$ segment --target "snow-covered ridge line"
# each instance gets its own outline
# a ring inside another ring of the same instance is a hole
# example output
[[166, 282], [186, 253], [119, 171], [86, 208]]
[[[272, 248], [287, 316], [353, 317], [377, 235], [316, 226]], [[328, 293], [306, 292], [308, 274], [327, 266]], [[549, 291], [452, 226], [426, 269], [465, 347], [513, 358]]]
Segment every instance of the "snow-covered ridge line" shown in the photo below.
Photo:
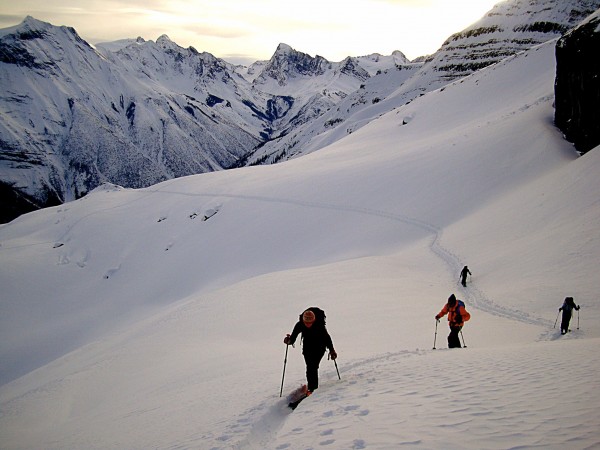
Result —
[[146, 187], [171, 178], [247, 165], [270, 164], [296, 158], [320, 149], [347, 136], [394, 108], [503, 58], [553, 38], [599, 7], [598, 0], [573, 0], [558, 2], [512, 0], [498, 4], [488, 15], [468, 29], [454, 35], [426, 62], [409, 62], [400, 51], [388, 56], [376, 55], [349, 57], [340, 62], [330, 62], [319, 56], [312, 57], [281, 43], [270, 60], [245, 68], [232, 65], [205, 52], [179, 46], [164, 35], [153, 41], [132, 39], [90, 47], [72, 28], [52, 26], [28, 16], [21, 25], [3, 31], [0, 40], [3, 56], [0, 84], [10, 95], [0, 99], [0, 108], [5, 119], [0, 125], [0, 177], [6, 202], [15, 206], [0, 219], [9, 222], [21, 212], [77, 199], [106, 181], [132, 188]]

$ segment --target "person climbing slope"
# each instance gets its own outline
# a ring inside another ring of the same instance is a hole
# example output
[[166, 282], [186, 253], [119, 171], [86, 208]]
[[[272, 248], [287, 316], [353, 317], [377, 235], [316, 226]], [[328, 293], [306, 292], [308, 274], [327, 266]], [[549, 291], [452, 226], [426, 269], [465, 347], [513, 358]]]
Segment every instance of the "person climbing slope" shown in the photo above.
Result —
[[467, 275], [471, 275], [471, 273], [467, 266], [465, 265], [460, 273], [461, 283], [464, 286], [462, 287], [466, 287], [466, 285]]
[[459, 333], [464, 325], [464, 322], [470, 320], [470, 314], [466, 311], [464, 303], [460, 300], [457, 300], [454, 294], [451, 294], [447, 302], [439, 313], [435, 317], [436, 321], [447, 314], [450, 329], [450, 333], [448, 336], [448, 348], [462, 348], [459, 337]]
[[318, 388], [318, 371], [320, 362], [324, 355], [327, 348], [330, 350], [329, 357], [334, 360], [338, 357], [333, 346], [332, 340], [325, 326], [325, 314], [320, 308], [312, 307], [306, 310], [300, 315], [299, 320], [295, 325], [291, 334], [286, 335], [283, 342], [287, 345], [294, 345], [299, 334], [302, 333], [303, 353], [306, 365], [307, 395], [308, 395]]
[[561, 332], [563, 335], [570, 331], [569, 329], [569, 325], [572, 315], [573, 309], [578, 310], [580, 309], [580, 306], [576, 305], [574, 301], [573, 297], [566, 297], [563, 304], [559, 309], [559, 311], [562, 311]]

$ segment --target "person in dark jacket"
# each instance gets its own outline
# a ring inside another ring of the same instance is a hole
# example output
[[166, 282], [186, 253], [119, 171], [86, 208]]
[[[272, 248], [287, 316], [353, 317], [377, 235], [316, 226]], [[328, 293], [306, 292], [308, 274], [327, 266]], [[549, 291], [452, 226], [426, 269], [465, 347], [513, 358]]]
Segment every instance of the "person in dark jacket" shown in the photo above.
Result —
[[459, 300], [458, 301], [453, 293], [448, 299], [447, 303], [435, 317], [438, 322], [442, 316], [447, 314], [450, 328], [450, 333], [448, 336], [448, 348], [462, 348], [459, 337], [459, 333], [464, 325], [464, 323], [470, 319], [470, 315], [466, 310], [463, 302]]
[[320, 362], [325, 353], [326, 349], [329, 349], [330, 358], [334, 360], [338, 357], [334, 349], [332, 340], [325, 326], [324, 314], [318, 318], [313, 310], [309, 308], [302, 313], [299, 320], [294, 327], [292, 333], [287, 335], [284, 339], [285, 345], [294, 345], [299, 334], [302, 333], [303, 349], [303, 354], [306, 364], [307, 392], [308, 395], [318, 388], [318, 371]]
[[461, 283], [465, 288], [466, 286], [467, 275], [471, 275], [471, 273], [467, 266], [464, 266], [460, 274], [461, 282]]
[[573, 297], [566, 297], [563, 304], [559, 309], [559, 311], [562, 311], [561, 332], [563, 335], [570, 331], [569, 329], [569, 325], [572, 315], [573, 309], [578, 310], [580, 309], [580, 306], [576, 305], [574, 301]]

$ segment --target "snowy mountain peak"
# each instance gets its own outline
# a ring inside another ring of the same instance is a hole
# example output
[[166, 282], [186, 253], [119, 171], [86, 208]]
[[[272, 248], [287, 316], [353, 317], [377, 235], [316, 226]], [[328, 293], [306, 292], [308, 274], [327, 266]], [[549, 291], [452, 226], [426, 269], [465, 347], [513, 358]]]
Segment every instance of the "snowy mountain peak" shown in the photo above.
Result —
[[259, 84], [267, 83], [269, 79], [276, 80], [279, 86], [285, 86], [290, 78], [319, 76], [323, 74], [330, 64], [326, 59], [320, 56], [313, 57], [307, 54], [298, 51], [286, 44], [279, 44], [276, 51], [263, 69], [261, 74], [256, 81]]
[[396, 50], [392, 52], [392, 56], [394, 56], [398, 62], [400, 62], [406, 64], [410, 63], [410, 60], [406, 57], [404, 53], [399, 50]]
[[32, 16], [27, 15], [19, 27], [23, 29], [38, 30], [44, 30], [52, 27], [52, 24], [37, 19]]
[[[260, 101], [251, 96], [249, 87], [232, 80], [226, 63], [208, 54], [201, 54], [179, 47], [164, 35], [155, 42], [138, 39], [98, 45], [96, 51], [68, 27], [57, 27], [29, 18], [24, 23], [0, 34], [0, 66], [2, 89], [13, 93], [0, 99], [0, 181], [10, 188], [3, 198], [19, 212], [32, 210], [32, 205], [50, 206], [81, 197], [103, 182], [108, 181], [128, 187], [143, 187], [170, 178], [217, 170], [230, 166], [259, 143], [264, 120], [247, 107], [246, 103], [261, 105]], [[11, 219], [18, 215], [13, 212], [4, 217]]]
[[179, 49], [180, 47], [176, 44], [165, 34], [163, 34], [156, 40], [156, 44], [161, 47], [165, 49]]
[[600, 7], [600, 0], [511, 0], [502, 2], [476, 24], [452, 36], [439, 51], [425, 62], [411, 63], [397, 50], [391, 56], [371, 55], [347, 58], [338, 63], [298, 51], [282, 42], [268, 61], [260, 61], [245, 70], [190, 47], [185, 50], [164, 34], [155, 41], [146, 41], [140, 37], [90, 46], [71, 28], [54, 26], [29, 16], [20, 24], [0, 31], [0, 71], [3, 91], [12, 93], [0, 99], [0, 116], [8, 118], [0, 124], [0, 179], [14, 194], [13, 199], [24, 199], [25, 211], [31, 204], [45, 206], [76, 199], [105, 180], [128, 187], [143, 187], [165, 179], [248, 164], [271, 163], [307, 154], [347, 136], [371, 121], [429, 91], [554, 37]]
[[500, 3], [480, 20], [462, 31], [452, 35], [434, 55], [409, 63], [403, 54], [395, 52], [392, 56], [395, 60], [384, 63], [386, 58], [376, 54], [356, 58], [372, 77], [361, 84], [361, 89], [350, 94], [340, 102], [336, 102], [336, 108], [331, 108], [317, 120], [305, 124], [275, 141], [270, 141], [259, 149], [249, 160], [273, 162], [296, 157], [312, 152], [345, 137], [380, 116], [413, 100], [424, 93], [438, 89], [457, 79], [462, 78], [513, 55], [553, 39], [600, 7], [600, 0], [508, 0]]
[[434, 61], [437, 71], [444, 72], [453, 79], [470, 74], [474, 71], [492, 64], [508, 56], [555, 38], [567, 31], [600, 7], [600, 0], [513, 0], [498, 3], [481, 19], [462, 31], [454, 34], [446, 41], [434, 57]]
[[57, 33], [61, 30], [68, 30], [76, 35], [75, 29], [64, 27], [58, 27], [46, 22], [41, 21], [31, 16], [27, 16], [21, 23], [15, 26], [0, 30], [0, 38], [11, 37], [13, 41], [25, 41], [42, 38], [48, 33]]
[[280, 43], [277, 48], [275, 52], [276, 56], [278, 54], [284, 54], [293, 52], [294, 50], [292, 47], [287, 44], [283, 43]]
[[[32, 69], [45, 73], [54, 71], [60, 61], [69, 61], [74, 64], [68, 67], [69, 72], [78, 64], [74, 60], [86, 60], [90, 54], [94, 52], [91, 46], [79, 36], [74, 28], [63, 26], [54, 26], [50, 24], [36, 19], [28, 15], [23, 22], [16, 26], [0, 31], [0, 63], [4, 63]], [[8, 74], [3, 81], [8, 81]]]
[[363, 81], [369, 78], [370, 76], [367, 70], [361, 67], [359, 60], [356, 58], [348, 57], [341, 62], [340, 61], [339, 68], [340, 72], [345, 74], [356, 78]]

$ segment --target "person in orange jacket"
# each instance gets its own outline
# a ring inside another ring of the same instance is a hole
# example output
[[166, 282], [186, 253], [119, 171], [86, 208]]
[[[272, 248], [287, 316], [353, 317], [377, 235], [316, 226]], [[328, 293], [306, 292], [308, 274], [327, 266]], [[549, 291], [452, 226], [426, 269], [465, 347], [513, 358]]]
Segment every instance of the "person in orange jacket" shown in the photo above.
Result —
[[450, 333], [448, 336], [448, 348], [462, 348], [459, 337], [459, 333], [463, 327], [464, 323], [470, 319], [470, 314], [466, 311], [464, 303], [460, 300], [457, 300], [453, 293], [448, 299], [448, 301], [441, 311], [434, 317], [439, 322], [440, 318], [447, 314], [450, 329]]

